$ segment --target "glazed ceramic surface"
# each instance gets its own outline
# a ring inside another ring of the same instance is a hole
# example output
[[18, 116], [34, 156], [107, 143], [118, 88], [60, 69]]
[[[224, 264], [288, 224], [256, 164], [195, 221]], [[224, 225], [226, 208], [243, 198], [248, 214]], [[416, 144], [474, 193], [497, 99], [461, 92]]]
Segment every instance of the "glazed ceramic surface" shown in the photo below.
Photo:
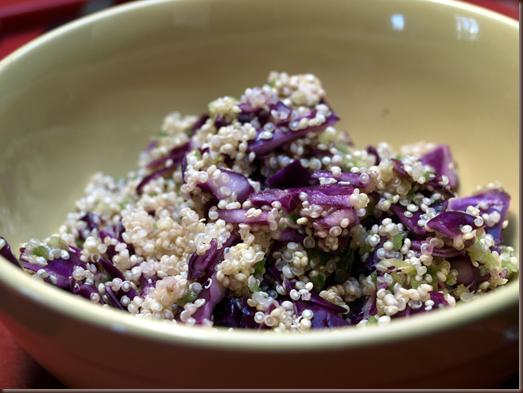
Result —
[[[240, 96], [245, 88], [263, 84], [271, 70], [315, 74], [322, 80], [330, 104], [342, 117], [337, 128], [346, 130], [360, 149], [385, 140], [395, 147], [420, 140], [450, 144], [460, 172], [461, 195], [469, 194], [478, 186], [499, 180], [512, 197], [509, 219], [511, 227], [504, 238], [519, 251], [519, 23], [477, 7], [451, 1], [393, 0], [358, 1], [354, 0], [188, 0], [139, 1], [93, 15], [57, 29], [23, 47], [0, 63], [0, 232], [17, 250], [19, 242], [55, 234], [90, 178], [97, 170], [117, 177], [134, 168], [139, 152], [157, 131], [165, 114], [176, 110], [184, 114], [202, 114], [211, 100], [225, 95]], [[498, 386], [518, 371], [518, 281], [469, 304], [395, 322], [383, 327], [279, 335], [268, 333], [199, 329], [141, 320], [119, 311], [105, 309], [37, 281], [2, 259], [0, 263], [0, 318], [29, 353], [69, 388], [490, 388]]]

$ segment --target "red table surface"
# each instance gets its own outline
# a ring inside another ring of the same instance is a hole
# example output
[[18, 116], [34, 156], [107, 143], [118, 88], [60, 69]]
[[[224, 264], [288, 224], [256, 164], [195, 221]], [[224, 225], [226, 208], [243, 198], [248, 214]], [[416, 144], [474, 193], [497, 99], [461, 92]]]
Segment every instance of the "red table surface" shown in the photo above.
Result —
[[[0, 0], [0, 59], [6, 56], [14, 50], [47, 31], [60, 24], [74, 19], [86, 13], [85, 0]], [[0, 321], [0, 389], [32, 389], [36, 388], [55, 389], [60, 389], [65, 387], [39, 365], [14, 339], [11, 334]], [[519, 0], [468, 0], [467, 2], [487, 8], [515, 19], [519, 21]], [[519, 388], [518, 374], [502, 388]], [[129, 0], [114, 0], [108, 3], [115, 5]]]

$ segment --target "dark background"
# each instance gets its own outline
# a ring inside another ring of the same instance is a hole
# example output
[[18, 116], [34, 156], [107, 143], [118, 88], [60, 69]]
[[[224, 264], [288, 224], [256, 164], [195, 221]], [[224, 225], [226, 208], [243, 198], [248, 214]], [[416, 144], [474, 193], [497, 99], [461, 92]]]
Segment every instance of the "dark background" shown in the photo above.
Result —
[[[62, 24], [96, 11], [130, 1], [129, 0], [0, 0], [0, 60], [19, 47], [42, 34]], [[51, 389], [66, 388], [48, 373], [17, 344], [0, 320], [0, 389], [32, 389], [36, 388]], [[513, 18], [519, 20], [519, 0], [466, 0], [470, 3], [487, 8]], [[520, 389], [519, 375], [518, 373], [500, 388], [505, 389]]]

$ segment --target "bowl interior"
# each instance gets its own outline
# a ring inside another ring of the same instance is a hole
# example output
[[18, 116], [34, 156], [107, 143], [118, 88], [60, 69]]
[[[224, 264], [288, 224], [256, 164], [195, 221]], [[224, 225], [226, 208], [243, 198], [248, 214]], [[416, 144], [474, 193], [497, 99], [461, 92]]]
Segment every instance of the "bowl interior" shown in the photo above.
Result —
[[[519, 250], [519, 38], [517, 22], [477, 8], [449, 1], [423, 1], [375, 0], [372, 7], [365, 2], [328, 0], [250, 1], [171, 0], [134, 3], [77, 21], [37, 39], [0, 63], [0, 232], [16, 250], [19, 243], [34, 237], [41, 239], [55, 233], [81, 194], [91, 175], [98, 171], [117, 177], [134, 169], [138, 154], [160, 127], [163, 117], [171, 111], [197, 115], [206, 111], [208, 102], [225, 95], [240, 97], [245, 88], [263, 84], [271, 70], [314, 74], [322, 80], [329, 102], [342, 118], [337, 128], [346, 130], [360, 149], [385, 140], [395, 148], [421, 140], [449, 144], [460, 169], [461, 195], [470, 194], [477, 186], [499, 181], [512, 197], [506, 241]], [[43, 284], [24, 281], [36, 292]], [[79, 309], [95, 307], [78, 300]]]

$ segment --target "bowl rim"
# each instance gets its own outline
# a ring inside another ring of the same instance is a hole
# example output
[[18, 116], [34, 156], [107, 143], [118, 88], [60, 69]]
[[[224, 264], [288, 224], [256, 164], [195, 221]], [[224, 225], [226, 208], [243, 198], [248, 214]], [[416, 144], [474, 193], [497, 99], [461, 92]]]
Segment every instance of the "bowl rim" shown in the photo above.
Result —
[[[230, 329], [219, 327], [208, 328], [200, 326], [188, 326], [150, 320], [142, 320], [125, 311], [101, 306], [33, 278], [16, 266], [0, 257], [0, 289], [3, 287], [22, 296], [39, 307], [46, 309], [52, 314], [100, 329], [160, 342], [195, 347], [218, 348], [227, 348], [233, 350], [257, 350], [273, 352], [323, 350], [337, 348], [381, 345], [393, 341], [398, 341], [445, 331], [489, 316], [516, 306], [519, 302], [520, 293], [519, 288], [521, 278], [484, 295], [478, 300], [451, 308], [395, 320], [390, 324], [383, 326], [374, 326], [361, 329], [353, 326], [337, 329], [320, 329], [300, 334], [282, 334], [268, 330], [262, 331], [247, 329]], [[334, 334], [337, 340], [331, 339]]]
[[[55, 28], [41, 35], [20, 47], [8, 55], [0, 61], [0, 72], [12, 62], [22, 55], [36, 47], [65, 33], [70, 30], [76, 29], [93, 22], [107, 18], [120, 13], [132, 12], [143, 7], [153, 7], [165, 3], [179, 3], [185, 2], [188, 0], [138, 0], [132, 2], [119, 4], [78, 18]], [[488, 18], [502, 22], [518, 29], [519, 31], [519, 22], [507, 16], [471, 3], [467, 3], [459, 0], [411, 0], [412, 2], [425, 3], [435, 3], [463, 10], [488, 17]], [[216, 2], [220, 0], [205, 0], [209, 2]]]
[[[282, 351], [326, 350], [334, 348], [378, 345], [393, 341], [428, 335], [437, 331], [444, 331], [488, 316], [515, 306], [519, 303], [519, 292], [520, 278], [483, 296], [481, 301], [475, 301], [452, 308], [395, 320], [386, 326], [372, 327], [361, 329], [353, 327], [337, 329], [321, 329], [301, 334], [279, 334], [269, 330], [263, 332], [237, 329], [193, 327], [140, 319], [124, 311], [99, 306], [35, 279], [0, 256], [0, 287], [16, 293], [61, 317], [73, 319], [78, 322], [102, 329], [164, 343], [179, 344], [187, 346], [241, 350]], [[31, 50], [72, 30], [121, 13], [132, 12], [143, 7], [151, 7], [166, 3], [184, 2], [187, 0], [149, 0], [121, 4], [74, 20], [46, 33], [21, 47], [0, 61], [0, 73], [18, 59]], [[519, 29], [519, 22], [503, 15], [472, 4], [450, 0], [413, 0], [419, 3], [436, 3], [481, 15]], [[332, 339], [333, 333], [338, 339]]]

